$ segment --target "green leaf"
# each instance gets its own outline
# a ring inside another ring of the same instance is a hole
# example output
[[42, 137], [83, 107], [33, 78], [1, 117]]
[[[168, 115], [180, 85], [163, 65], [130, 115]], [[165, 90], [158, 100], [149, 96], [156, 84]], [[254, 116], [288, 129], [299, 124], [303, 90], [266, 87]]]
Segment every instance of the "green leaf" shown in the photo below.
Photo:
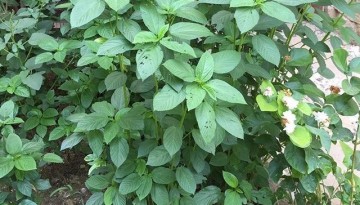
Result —
[[141, 182], [141, 178], [137, 173], [133, 173], [124, 178], [122, 182], [121, 182], [119, 187], [119, 191], [122, 195], [126, 195], [135, 191], [139, 188]]
[[104, 129], [104, 142], [107, 144], [109, 144], [117, 135], [120, 131], [120, 127], [117, 122], [110, 122]]
[[33, 185], [28, 181], [20, 181], [16, 183], [16, 187], [18, 191], [22, 194], [26, 196], [31, 197]]
[[115, 197], [116, 196], [118, 191], [115, 187], [111, 186], [112, 187], [108, 187], [105, 192], [104, 195], [104, 204], [107, 205], [112, 205], [113, 203], [113, 201]]
[[354, 58], [350, 61], [349, 66], [349, 71], [352, 72], [360, 73], [360, 57], [355, 57], [357, 58]]
[[169, 194], [167, 190], [166, 186], [163, 185], [153, 184], [151, 192], [151, 197], [152, 201], [156, 203], [158, 205], [166, 205], [170, 204]]
[[212, 76], [214, 71], [214, 67], [215, 65], [214, 60], [210, 52], [211, 51], [206, 51], [201, 57], [197, 66], [196, 65], [195, 74], [197, 81], [204, 82], [208, 81]]
[[193, 57], [197, 57], [196, 56], [194, 49], [188, 44], [184, 42], [180, 43], [166, 39], [162, 39], [160, 42], [161, 44], [162, 45], [171, 50], [178, 52], [178, 53], [187, 54]]
[[242, 94], [236, 89], [227, 83], [221, 80], [215, 79], [210, 81], [205, 85], [216, 91], [215, 92], [216, 98], [217, 98], [224, 101], [232, 103], [245, 104], [246, 104], [246, 102]]
[[47, 153], [43, 156], [43, 160], [46, 162], [53, 163], [63, 163], [63, 159], [59, 156], [53, 153]]
[[181, 61], [173, 59], [169, 59], [171, 60], [168, 60], [163, 64], [172, 74], [181, 79], [187, 82], [193, 82], [195, 79], [194, 69], [188, 63]]
[[85, 116], [79, 121], [75, 130], [75, 132], [78, 131], [89, 131], [102, 128], [106, 126], [109, 121], [109, 117], [106, 114], [102, 113], [96, 113], [96, 112]]
[[176, 180], [175, 175], [175, 174], [171, 169], [163, 167], [157, 167], [159, 168], [155, 168], [152, 172], [153, 179], [155, 183], [159, 184], [163, 184], [165, 185], [173, 183]]
[[115, 196], [113, 201], [113, 205], [125, 205], [126, 203], [126, 197], [117, 192]]
[[272, 2], [268, 1], [261, 5], [261, 8], [263, 12], [269, 16], [273, 17], [281, 21], [291, 23], [296, 23], [297, 20], [296, 19], [294, 14], [291, 10], [284, 6], [275, 2]]
[[183, 131], [181, 128], [176, 127], [172, 126], [172, 127], [167, 128], [164, 133], [163, 139], [163, 143], [165, 148], [169, 153], [172, 156], [177, 153], [180, 149], [182, 145]]
[[348, 72], [348, 68], [347, 61], [348, 53], [345, 49], [339, 48], [334, 50], [332, 59], [334, 63], [339, 70], [344, 73], [346, 73]]
[[256, 102], [257, 102], [259, 106], [261, 111], [268, 111], [273, 112], [278, 110], [278, 105], [276, 101], [275, 100], [271, 100], [271, 101], [261, 94], [256, 97]]
[[330, 0], [331, 4], [346, 15], [352, 18], [353, 19], [355, 19], [356, 14], [353, 9], [349, 5], [347, 1], [343, 0]]
[[77, 133], [74, 133], [68, 137], [63, 141], [61, 145], [61, 149], [60, 149], [61, 151], [69, 148], [70, 149], [80, 143], [83, 138], [83, 136]]
[[105, 4], [103, 1], [99, 0], [93, 0], [89, 2], [88, 0], [80, 0], [78, 1], [77, 1], [74, 7], [71, 12], [70, 17], [70, 23], [72, 28], [74, 28], [79, 27], [88, 23], [102, 14], [102, 13], [105, 9]]
[[203, 150], [214, 155], [215, 155], [216, 144], [214, 142], [208, 143], [206, 143], [204, 139], [201, 135], [200, 131], [195, 129], [192, 131], [192, 135], [194, 140], [197, 145], [198, 146]]
[[44, 76], [43, 78], [42, 73], [43, 72], [37, 72], [39, 73], [35, 73], [26, 77], [23, 81], [24, 84], [35, 90], [40, 90], [41, 86], [43, 83]]
[[0, 157], [0, 179], [7, 175], [14, 167], [14, 162], [11, 158], [7, 157]]
[[149, 43], [156, 42], [158, 41], [158, 37], [153, 33], [148, 31], [142, 31], [138, 33], [134, 38], [134, 39], [133, 43], [136, 44], [141, 43], [139, 44], [144, 43]]
[[319, 128], [317, 128], [306, 125], [306, 128], [312, 133], [319, 136], [320, 138], [321, 144], [323, 147], [327, 152], [330, 152], [331, 145], [331, 141], [329, 133], [323, 129]]
[[66, 134], [66, 132], [65, 128], [61, 127], [58, 127], [54, 128], [51, 132], [49, 136], [49, 141], [57, 140], [58, 139], [62, 137]]
[[307, 148], [303, 150], [305, 150], [305, 160], [308, 166], [308, 168], [307, 173], [311, 173], [312, 172], [316, 169], [318, 168], [319, 162], [319, 158], [316, 152], [314, 152], [314, 150], [310, 147]]
[[258, 23], [260, 18], [260, 16], [257, 10], [252, 8], [238, 8], [240, 9], [236, 9], [234, 16], [237, 26], [242, 34], [250, 30], [255, 27]]
[[129, 153], [129, 146], [127, 142], [124, 138], [120, 138], [122, 139], [117, 139], [111, 142], [110, 145], [110, 156], [112, 161], [116, 167], [120, 167], [125, 161], [126, 160]]
[[304, 114], [310, 116], [312, 113], [312, 109], [308, 103], [303, 102], [299, 102], [297, 109], [300, 111]]
[[195, 114], [198, 125], [201, 135], [205, 142], [206, 143], [210, 143], [213, 139], [215, 136], [216, 124], [215, 117], [215, 113], [213, 109], [207, 102], [202, 102], [195, 110]]
[[167, 163], [171, 160], [171, 157], [168, 152], [165, 148], [164, 146], [157, 146], [159, 147], [155, 147], [149, 154], [148, 159], [146, 165], [153, 166], [153, 167], [157, 166], [161, 166]]
[[222, 170], [223, 177], [225, 181], [229, 186], [233, 188], [237, 188], [239, 184], [239, 182], [236, 176], [229, 172], [223, 171]]
[[244, 204], [243, 202], [247, 203], [246, 202], [246, 199], [242, 199], [242, 197], [235, 191], [231, 190], [227, 190], [225, 194], [225, 198], [224, 205], [233, 205]]
[[25, 123], [24, 125], [24, 129], [27, 130], [27, 131], [32, 129], [39, 125], [40, 121], [40, 118], [38, 116], [35, 116], [28, 118]]
[[206, 95], [206, 91], [203, 89], [197, 84], [191, 84], [186, 86], [186, 99], [188, 111], [194, 109], [200, 105], [203, 101]]
[[86, 205], [103, 205], [104, 197], [103, 193], [101, 192], [95, 192], [95, 193], [91, 195], [91, 197], [87, 200]]
[[97, 52], [97, 55], [116, 56], [115, 55], [121, 54], [132, 49], [132, 48], [131, 44], [126, 41], [122, 36], [117, 36], [108, 40], [100, 46]]
[[214, 204], [219, 204], [220, 201], [223, 200], [223, 193], [221, 193], [221, 191], [219, 187], [214, 186], [210, 185], [212, 186], [208, 186], [202, 189], [198, 192], [195, 194], [194, 198], [195, 204], [209, 204], [207, 205]]
[[130, 94], [128, 88], [124, 86], [121, 87], [116, 89], [111, 97], [111, 103], [115, 108], [119, 110], [128, 106], [130, 101]]
[[166, 17], [165, 16], [158, 13], [156, 7], [152, 5], [148, 4], [146, 5], [142, 4], [140, 8], [141, 14], [143, 21], [146, 26], [152, 33], [157, 34], [159, 33], [161, 29], [165, 24]]
[[98, 56], [94, 55], [96, 54], [91, 53], [87, 53], [85, 54], [78, 60], [77, 65], [77, 66], [81, 67], [82, 66], [88, 65], [92, 63], [94, 63], [98, 60]]
[[38, 205], [36, 203], [28, 199], [25, 199], [21, 201], [22, 202], [18, 204], [20, 205]]
[[53, 38], [50, 38], [44, 41], [40, 41], [38, 45], [38, 46], [44, 50], [49, 51], [54, 51], [58, 49], [59, 45], [57, 41]]
[[141, 50], [138, 51], [136, 55], [137, 73], [142, 80], [144, 80], [150, 76], [154, 74], [161, 64], [164, 56], [163, 51], [162, 51], [160, 46], [154, 46], [156, 47], [152, 47]]
[[16, 158], [15, 157], [14, 163], [15, 167], [19, 170], [26, 171], [35, 170], [36, 168], [36, 163], [33, 157], [25, 155], [21, 155], [20, 157]]
[[14, 116], [15, 105], [13, 101], [11, 100], [5, 102], [1, 105], [0, 110], [0, 116], [4, 119], [9, 118], [13, 118]]
[[127, 77], [124, 73], [115, 71], [111, 73], [106, 77], [104, 82], [107, 90], [114, 90], [120, 88], [126, 83]]
[[105, 101], [101, 101], [103, 102], [97, 102], [93, 104], [92, 105], [92, 109], [96, 112], [100, 114], [102, 114], [106, 115], [110, 117], [114, 116], [115, 112], [115, 110], [113, 106], [109, 103]]
[[316, 2], [319, 0], [273, 0], [284, 5], [293, 6], [297, 6], [303, 4]]
[[205, 24], [207, 23], [207, 19], [205, 15], [200, 11], [194, 8], [190, 7], [184, 7], [177, 10], [175, 15], [182, 18], [187, 19], [191, 21], [196, 22], [201, 24]]
[[53, 58], [53, 54], [49, 52], [45, 52], [43, 53], [42, 53], [36, 56], [35, 60], [35, 64], [40, 64], [48, 62], [52, 60]]
[[122, 19], [121, 21], [120, 19], [117, 25], [117, 26], [119, 30], [122, 34], [129, 42], [133, 42], [134, 40], [135, 35], [141, 31], [141, 28], [138, 23], [130, 19]]
[[186, 40], [192, 40], [198, 38], [211, 36], [213, 35], [209, 29], [208, 29], [204, 26], [199, 24], [186, 22], [180, 22], [172, 25], [169, 30], [170, 34], [176, 37]]
[[314, 174], [305, 174], [307, 175], [303, 175], [300, 179], [300, 182], [303, 187], [307, 192], [311, 193], [315, 193], [316, 190], [318, 186], [318, 181], [315, 175], [314, 177]]
[[254, 48], [260, 55], [262, 57], [267, 61], [273, 64], [278, 66], [280, 62], [280, 54], [279, 50], [273, 40], [272, 40], [266, 36], [261, 34], [254, 36], [252, 39], [253, 46]]
[[130, 0], [105, 0], [105, 1], [108, 5], [109, 7], [115, 11], [117, 11], [124, 8], [126, 5], [130, 3]]
[[255, 1], [253, 0], [231, 0], [230, 3], [230, 7], [251, 7], [256, 5]]
[[102, 175], [94, 175], [87, 179], [85, 183], [86, 187], [90, 189], [102, 190], [107, 188], [110, 184], [110, 183], [107, 177]]
[[6, 150], [9, 154], [14, 155], [20, 153], [22, 149], [22, 142], [19, 136], [13, 133], [10, 133], [6, 139], [5, 144], [6, 142], [5, 146]]
[[309, 51], [307, 49], [301, 48], [293, 48], [290, 52], [290, 56], [291, 60], [285, 65], [292, 66], [307, 66], [313, 63], [313, 58]]
[[155, 111], [165, 111], [170, 110], [174, 108], [184, 101], [186, 96], [185, 92], [182, 90], [178, 93], [174, 90], [168, 85], [165, 85], [161, 90], [161, 91], [156, 94], [153, 100], [153, 106]]
[[293, 133], [289, 134], [290, 139], [292, 143], [296, 146], [301, 148], [305, 148], [309, 146], [311, 146], [310, 145], [312, 141], [312, 137], [310, 133], [305, 127], [301, 126], [296, 126], [295, 130]]
[[305, 155], [303, 150], [295, 146], [291, 143], [288, 143], [284, 151], [284, 155], [287, 161], [293, 169], [294, 169], [303, 174], [306, 174], [307, 172], [307, 165], [305, 159]]
[[92, 130], [94, 131], [90, 131], [87, 135], [88, 142], [89, 146], [90, 147], [92, 151], [95, 156], [100, 156], [102, 154], [103, 150], [103, 134], [98, 130]]
[[56, 109], [52, 108], [47, 108], [49, 109], [46, 109], [43, 113], [42, 117], [45, 118], [53, 118], [59, 115], [58, 111]]
[[153, 183], [152, 182], [152, 178], [149, 176], [142, 176], [141, 179], [140, 185], [138, 189], [136, 191], [136, 195], [138, 196], [139, 200], [143, 200], [147, 196], [150, 194], [152, 187]]
[[228, 73], [235, 69], [236, 66], [240, 63], [241, 59], [241, 55], [239, 52], [232, 50], [225, 50], [223, 51], [222, 51], [212, 54], [213, 60], [214, 58], [214, 72], [220, 74]]
[[181, 188], [185, 191], [191, 194], [194, 194], [196, 189], [196, 182], [194, 176], [188, 168], [184, 167], [178, 167], [176, 170], [176, 179]]
[[217, 107], [215, 108], [216, 122], [229, 133], [234, 136], [238, 138], [243, 139], [244, 137], [244, 132], [241, 123], [239, 119], [235, 113], [229, 109], [225, 107]]

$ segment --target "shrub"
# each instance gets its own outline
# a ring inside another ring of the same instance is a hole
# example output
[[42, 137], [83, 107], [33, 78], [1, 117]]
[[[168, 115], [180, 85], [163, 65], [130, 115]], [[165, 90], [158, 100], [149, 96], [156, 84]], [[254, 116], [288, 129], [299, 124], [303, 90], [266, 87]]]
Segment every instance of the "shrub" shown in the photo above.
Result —
[[[359, 168], [358, 135], [343, 127], [340, 116], [352, 116], [359, 113], [360, 78], [353, 75], [360, 72], [360, 57], [347, 62], [348, 52], [342, 48], [343, 41], [360, 43], [360, 38], [350, 28], [344, 27], [344, 15], [353, 18], [359, 10], [359, 4], [342, 0], [198, 0], [131, 0], [72, 0], [68, 1], [2, 0], [2, 20], [0, 26], [0, 63], [1, 67], [0, 92], [3, 102], [0, 108], [1, 139], [0, 144], [0, 180], [3, 185], [0, 195], [0, 203], [34, 204], [36, 192], [50, 188], [49, 181], [41, 178], [40, 170], [50, 163], [63, 163], [61, 152], [67, 149], [79, 149], [87, 155], [84, 160], [89, 164], [88, 178], [85, 185], [93, 193], [86, 204], [156, 204], [160, 205], [173, 204], [274, 204], [282, 200], [292, 204], [329, 204], [331, 199], [338, 198], [346, 205], [359, 202], [359, 179], [353, 172]], [[342, 83], [342, 88], [332, 87], [332, 94], [325, 94], [309, 78], [314, 74], [313, 65], [316, 61], [320, 65], [316, 72], [329, 79], [335, 76], [324, 61], [330, 53], [337, 68], [348, 77]], [[344, 164], [348, 168], [345, 172], [338, 168], [329, 152], [331, 145], [340, 142], [345, 152]], [[311, 6], [333, 5], [343, 13], [336, 19]], [[327, 186], [322, 181], [330, 174], [336, 175], [339, 187]], [[321, 40], [314, 34], [313, 27], [326, 33]], [[299, 37], [302, 41], [294, 45], [293, 36]], [[277, 189], [272, 188], [270, 182], [279, 184]], [[345, 142], [354, 142], [353, 150]], [[342, 38], [336, 35], [338, 30]]]

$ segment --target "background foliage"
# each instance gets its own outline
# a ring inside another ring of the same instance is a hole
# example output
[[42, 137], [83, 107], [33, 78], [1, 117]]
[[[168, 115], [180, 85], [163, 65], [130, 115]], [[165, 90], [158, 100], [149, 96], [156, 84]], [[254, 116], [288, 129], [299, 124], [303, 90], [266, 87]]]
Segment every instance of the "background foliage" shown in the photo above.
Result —
[[[343, 127], [339, 116], [352, 116], [359, 112], [360, 79], [352, 74], [360, 73], [360, 57], [347, 61], [348, 52], [342, 48], [343, 40], [360, 43], [360, 37], [344, 25], [343, 15], [353, 19], [360, 10], [359, 4], [342, 0], [154, 0], [73, 0], [69, 1], [47, 0], [1, 0], [0, 47], [0, 93], [3, 100], [0, 109], [0, 181], [3, 185], [0, 195], [0, 204], [36, 204], [35, 195], [51, 187], [48, 180], [41, 178], [40, 170], [50, 163], [64, 163], [60, 153], [67, 149], [78, 149], [86, 155], [84, 160], [89, 164], [88, 179], [85, 184], [92, 194], [86, 204], [156, 204], [160, 205], [175, 204], [274, 204], [282, 200], [290, 204], [330, 204], [331, 198], [339, 198], [345, 205], [359, 202], [359, 179], [353, 171], [360, 168], [357, 135]], [[316, 61], [319, 65], [317, 72], [330, 80], [335, 75], [326, 67], [325, 60], [329, 54], [339, 70], [347, 76], [342, 85], [343, 93], [335, 87], [330, 95], [326, 95], [309, 79], [313, 73], [312, 65]], [[344, 163], [347, 168], [344, 173], [329, 154], [330, 146], [339, 141], [345, 153]], [[313, 6], [333, 5], [344, 14], [331, 19], [327, 14]], [[339, 187], [326, 186], [322, 181], [330, 174], [335, 174]], [[327, 34], [320, 40], [309, 26], [312, 24]], [[301, 37], [301, 44], [291, 45], [293, 36]], [[344, 142], [354, 142], [354, 149]], [[278, 188], [272, 187], [270, 182], [279, 184]], [[342, 38], [334, 35], [338, 30]]]

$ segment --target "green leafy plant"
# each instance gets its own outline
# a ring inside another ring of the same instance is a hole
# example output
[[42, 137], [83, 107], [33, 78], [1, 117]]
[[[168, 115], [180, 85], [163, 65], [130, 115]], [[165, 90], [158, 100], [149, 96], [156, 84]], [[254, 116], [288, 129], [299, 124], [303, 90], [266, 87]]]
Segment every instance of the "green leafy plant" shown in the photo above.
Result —
[[[50, 188], [49, 180], [41, 179], [40, 170], [50, 163], [63, 163], [61, 152], [68, 149], [82, 151], [89, 166], [85, 185], [92, 193], [86, 204], [156, 204], [160, 205], [173, 204], [276, 204], [283, 200], [290, 204], [330, 204], [331, 199], [338, 198], [345, 204], [356, 204], [359, 200], [359, 179], [353, 171], [359, 170], [358, 136], [343, 126], [340, 116], [352, 116], [359, 113], [360, 80], [355, 74], [360, 73], [360, 58], [348, 59], [348, 52], [341, 47], [344, 41], [360, 43], [360, 37], [349, 28], [345, 27], [344, 15], [353, 18], [360, 8], [358, 3], [341, 0], [149, 0], [71, 0], [67, 1], [45, 0], [23, 0], [19, 1], [1, 1], [0, 48], [0, 94], [4, 100], [0, 108], [0, 182], [4, 184], [0, 193], [0, 204], [36, 204], [36, 192]], [[320, 65], [316, 72], [329, 79], [335, 76], [324, 61], [330, 54], [337, 69], [348, 77], [341, 83], [343, 92], [339, 93], [336, 87], [331, 94], [325, 94], [309, 79], [313, 74], [313, 65], [316, 61]], [[329, 154], [330, 148], [339, 141], [344, 151], [346, 171], [342, 171]], [[343, 14], [333, 19], [314, 6], [334, 5]], [[336, 176], [339, 186], [326, 186], [323, 181], [330, 173]], [[314, 32], [314, 26], [325, 33], [321, 40]], [[293, 42], [295, 36], [301, 38], [300, 42]], [[353, 149], [345, 142], [353, 142]], [[275, 190], [272, 183], [279, 184]]]

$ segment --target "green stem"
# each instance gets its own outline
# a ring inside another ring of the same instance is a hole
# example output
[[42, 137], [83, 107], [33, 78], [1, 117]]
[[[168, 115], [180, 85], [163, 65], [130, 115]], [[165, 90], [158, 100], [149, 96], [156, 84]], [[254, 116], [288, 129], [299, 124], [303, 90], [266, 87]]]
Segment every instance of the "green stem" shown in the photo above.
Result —
[[[350, 205], [353, 205], [354, 199], [355, 186], [356, 186], [355, 182], [354, 175], [356, 160], [356, 154], [358, 142], [359, 137], [360, 133], [360, 124], [358, 124], [356, 136], [355, 134], [355, 140], [353, 141], [354, 145], [353, 154], [352, 153], [353, 158], [352, 159], [351, 176], [351, 186], [350, 201]], [[360, 115], [358, 120], [359, 121], [360, 119]]]
[[183, 125], [187, 112], [186, 111], [185, 105], [186, 104], [182, 103], [182, 115], [179, 126], [181, 128]]
[[[296, 31], [303, 20], [304, 17], [306, 13], [306, 11], [310, 5], [311, 4], [305, 4], [303, 8], [300, 12], [301, 12], [300, 17], [298, 18], [296, 23], [292, 25], [289, 35], [285, 43], [288, 48], [292, 39], [296, 32]], [[281, 61], [279, 68], [281, 71], [285, 66], [285, 64], [286, 62], [284, 58]]]
[[[333, 25], [336, 26], [343, 17], [345, 14], [346, 13], [342, 13], [337, 19], [334, 23]], [[325, 42], [329, 36], [332, 32], [333, 31], [329, 31], [329, 33], [328, 31], [322, 39], [321, 42]], [[355, 0], [351, 0], [348, 4], [349, 5]]]

